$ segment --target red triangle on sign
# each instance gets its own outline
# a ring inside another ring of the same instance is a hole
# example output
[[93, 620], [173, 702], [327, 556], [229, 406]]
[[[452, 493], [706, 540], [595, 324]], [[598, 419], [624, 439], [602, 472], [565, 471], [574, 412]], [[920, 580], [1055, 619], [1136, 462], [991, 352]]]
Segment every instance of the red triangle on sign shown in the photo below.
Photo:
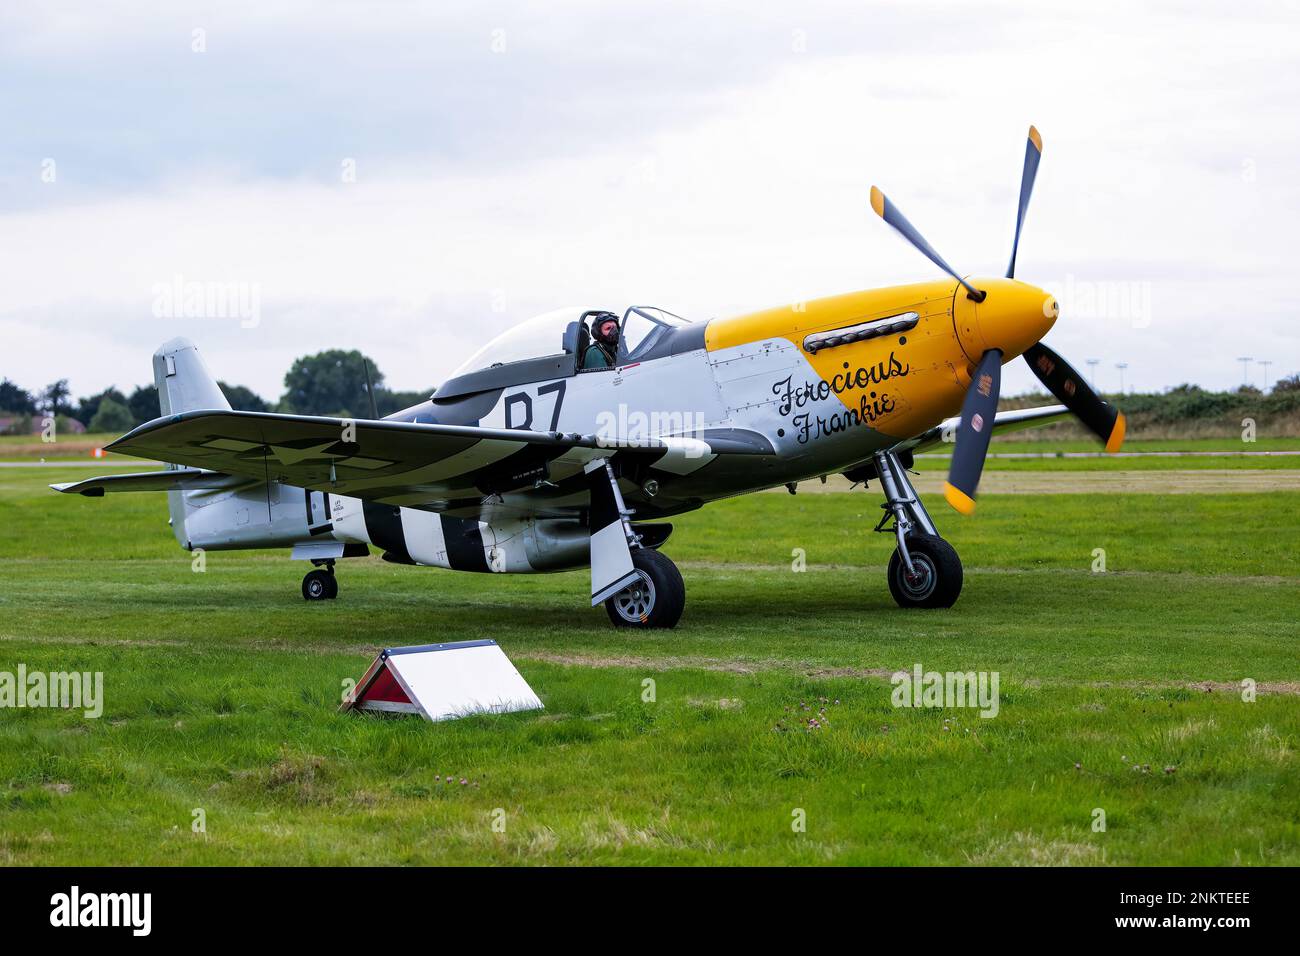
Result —
[[381, 657], [363, 678], [351, 698], [345, 701], [343, 708], [394, 713], [419, 713], [419, 709], [411, 699], [389, 666], [387, 661]]
[[397, 703], [412, 704], [410, 700], [386, 664], [359, 698], [358, 703], [362, 704], [366, 702], [376, 700]]

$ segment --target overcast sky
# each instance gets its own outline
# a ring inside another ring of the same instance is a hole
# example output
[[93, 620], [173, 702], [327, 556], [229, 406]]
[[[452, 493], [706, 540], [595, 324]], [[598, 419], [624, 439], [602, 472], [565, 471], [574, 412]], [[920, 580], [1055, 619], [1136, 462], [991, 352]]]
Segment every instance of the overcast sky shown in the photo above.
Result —
[[[1243, 381], [1239, 355], [1271, 360], [1269, 380], [1300, 370], [1292, 240], [1300, 220], [1300, 15], [1295, 4], [1070, 3], [546, 3], [213, 3], [6, 3], [0, 17], [0, 372], [32, 390], [66, 376], [76, 396], [149, 382], [152, 349], [177, 334], [196, 340], [217, 376], [275, 399], [293, 358], [328, 347], [360, 348], [373, 357], [395, 389], [435, 385], [483, 339], [528, 316], [566, 304], [615, 309], [647, 302], [699, 320], [852, 290], [940, 276], [869, 211], [869, 186], [878, 183], [951, 263], [966, 274], [1002, 274], [1009, 253], [1026, 127], [1038, 125], [1045, 152], [1018, 259], [1017, 276], [1058, 294], [1063, 312], [1047, 342], [1112, 390], [1126, 361], [1126, 384], [1146, 391], [1189, 381], [1229, 388]], [[246, 295], [244, 317], [170, 315], [159, 291], [180, 282], [235, 284]], [[1005, 376], [1005, 393], [1027, 390], [1033, 378], [1016, 362]]]

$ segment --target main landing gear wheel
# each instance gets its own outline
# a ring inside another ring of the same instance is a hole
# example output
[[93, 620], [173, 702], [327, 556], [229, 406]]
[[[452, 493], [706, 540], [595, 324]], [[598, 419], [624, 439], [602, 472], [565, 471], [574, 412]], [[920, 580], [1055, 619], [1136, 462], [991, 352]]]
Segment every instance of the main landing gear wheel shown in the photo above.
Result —
[[655, 550], [641, 548], [632, 551], [632, 558], [639, 580], [606, 600], [605, 609], [614, 626], [640, 628], [672, 628], [677, 624], [684, 608], [685, 596], [684, 583], [679, 571], [670, 559]]
[[302, 592], [304, 599], [311, 601], [335, 599], [338, 594], [338, 583], [332, 569], [322, 569], [318, 568], [308, 573], [304, 578], [302, 584]]
[[947, 608], [954, 604], [961, 591], [963, 580], [962, 564], [954, 548], [945, 540], [936, 536], [924, 534], [911, 534], [906, 540], [914, 571], [910, 574], [899, 550], [895, 550], [890, 559], [888, 570], [888, 580], [891, 593], [901, 608]]

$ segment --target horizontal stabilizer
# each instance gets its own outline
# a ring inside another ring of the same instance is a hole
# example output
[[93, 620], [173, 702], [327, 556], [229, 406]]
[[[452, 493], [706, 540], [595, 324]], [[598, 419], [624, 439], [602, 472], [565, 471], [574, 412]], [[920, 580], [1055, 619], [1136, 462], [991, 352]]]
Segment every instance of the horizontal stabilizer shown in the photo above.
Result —
[[103, 476], [95, 477], [76, 482], [50, 484], [51, 489], [68, 494], [78, 494], [89, 497], [99, 497], [109, 492], [115, 493], [120, 492], [170, 491], [233, 488], [252, 483], [255, 479], [197, 468], [182, 468], [178, 469]]

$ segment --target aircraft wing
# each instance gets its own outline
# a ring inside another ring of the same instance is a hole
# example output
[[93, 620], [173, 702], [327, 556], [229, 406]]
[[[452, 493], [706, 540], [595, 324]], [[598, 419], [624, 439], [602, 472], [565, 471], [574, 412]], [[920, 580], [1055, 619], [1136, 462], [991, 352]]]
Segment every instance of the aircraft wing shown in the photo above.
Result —
[[180, 468], [168, 470], [99, 476], [74, 482], [50, 484], [51, 489], [70, 494], [78, 494], [89, 497], [100, 497], [106, 493], [152, 491], [215, 489], [233, 488], [252, 483], [255, 479], [245, 476], [238, 476], [197, 468]]
[[[1035, 408], [1000, 411], [996, 413], [993, 429], [994, 435], [1010, 432], [1052, 423], [1069, 417], [1071, 413], [1065, 406], [1060, 404]], [[946, 429], [951, 435], [960, 421], [960, 416], [955, 416], [917, 436], [894, 445], [894, 451], [909, 450], [918, 451], [941, 443]]]
[[221, 410], [198, 410], [164, 417], [142, 425], [106, 447], [113, 451], [207, 470], [413, 507], [428, 506], [441, 510], [494, 493], [533, 488], [540, 481], [556, 482], [581, 473], [585, 462], [619, 452], [652, 455], [659, 461], [682, 455], [763, 454], [763, 448], [719, 439], [717, 448], [700, 439], [671, 437], [623, 441], [588, 435], [379, 420], [361, 420]]

